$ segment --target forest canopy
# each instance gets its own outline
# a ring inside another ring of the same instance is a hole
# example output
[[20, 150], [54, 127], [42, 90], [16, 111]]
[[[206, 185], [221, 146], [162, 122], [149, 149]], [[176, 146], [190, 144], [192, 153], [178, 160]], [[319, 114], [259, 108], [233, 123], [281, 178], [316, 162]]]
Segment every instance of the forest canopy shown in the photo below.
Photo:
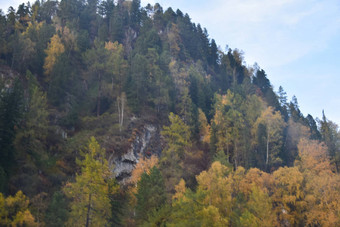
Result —
[[295, 95], [290, 102], [282, 86], [275, 91], [264, 69], [257, 65], [251, 66], [245, 64], [242, 51], [238, 49], [222, 50], [201, 25], [192, 22], [189, 15], [171, 8], [165, 9], [158, 3], [142, 7], [139, 0], [81, 0], [39, 1], [20, 4], [17, 9], [11, 7], [0, 12], [0, 226], [15, 226], [340, 226], [340, 135], [338, 126], [324, 115], [320, 120], [301, 112]]

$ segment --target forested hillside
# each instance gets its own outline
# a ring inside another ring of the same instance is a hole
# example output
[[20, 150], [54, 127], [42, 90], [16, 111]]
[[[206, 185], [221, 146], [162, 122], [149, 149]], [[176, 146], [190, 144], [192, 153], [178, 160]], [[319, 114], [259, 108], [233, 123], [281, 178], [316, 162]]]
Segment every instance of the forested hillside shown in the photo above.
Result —
[[301, 114], [296, 96], [289, 102], [282, 86], [275, 91], [264, 70], [257, 65], [249, 66], [245, 64], [242, 51], [237, 49], [221, 50], [200, 24], [193, 23], [188, 15], [179, 10], [165, 9], [159, 4], [141, 7], [140, 1], [82, 0], [38, 1], [0, 11], [0, 226], [260, 226], [340, 226], [340, 134], [337, 125], [325, 117], [318, 119]]

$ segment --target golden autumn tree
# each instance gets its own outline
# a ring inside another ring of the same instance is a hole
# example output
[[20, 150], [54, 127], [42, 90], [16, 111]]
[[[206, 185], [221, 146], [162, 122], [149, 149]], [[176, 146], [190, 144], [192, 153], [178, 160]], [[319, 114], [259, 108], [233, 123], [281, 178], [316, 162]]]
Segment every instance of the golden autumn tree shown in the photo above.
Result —
[[57, 31], [61, 33], [62, 37], [62, 40], [65, 45], [65, 49], [69, 50], [68, 51], [68, 56], [70, 55], [71, 51], [78, 50], [77, 43], [77, 36], [73, 30], [71, 30], [66, 26], [62, 28], [61, 27], [57, 27]]
[[275, 188], [272, 197], [273, 202], [276, 204], [275, 211], [281, 224], [288, 224], [296, 226], [303, 224], [303, 212], [306, 207], [306, 204], [304, 200], [305, 194], [303, 188], [303, 176], [297, 167], [285, 167], [283, 168], [281, 167], [273, 173]]
[[23, 191], [19, 191], [14, 195], [16, 196], [10, 196], [6, 198], [4, 196], [1, 192], [0, 194], [0, 226], [38, 226], [28, 208], [29, 204], [29, 199], [21, 192]]
[[340, 176], [335, 173], [335, 167], [331, 165], [326, 146], [317, 142], [306, 139], [301, 139], [298, 145], [300, 160], [296, 162], [297, 167], [300, 169], [304, 177], [306, 184], [304, 190], [306, 195], [305, 198], [307, 210], [306, 213], [306, 224], [312, 226], [318, 225], [325, 226], [340, 226], [340, 218], [339, 214], [340, 210]]
[[228, 219], [225, 217], [223, 217], [218, 208], [211, 204], [204, 203], [205, 197], [205, 192], [203, 191], [192, 192], [191, 190], [185, 187], [185, 182], [182, 178], [177, 186], [175, 186], [176, 192], [172, 200], [172, 211], [170, 215], [169, 219], [166, 223], [167, 226], [220, 226], [220, 227], [228, 225]]
[[210, 126], [204, 113], [201, 109], [198, 109], [199, 113], [199, 130], [200, 140], [205, 143], [209, 143], [210, 141]]
[[172, 200], [178, 200], [183, 198], [186, 191], [186, 185], [184, 180], [182, 178], [179, 183], [175, 186], [175, 189], [176, 193], [172, 196]]
[[219, 162], [214, 162], [208, 171], [203, 171], [200, 175], [195, 178], [197, 178], [198, 186], [197, 190], [205, 195], [203, 200], [203, 204], [212, 205], [219, 209], [219, 211], [222, 215], [226, 217], [230, 215], [232, 203], [232, 181], [231, 176], [228, 177], [229, 168], [223, 165]]
[[251, 188], [251, 193], [246, 204], [246, 210], [242, 214], [240, 218], [240, 222], [241, 226], [249, 226], [268, 227], [275, 226], [276, 222], [276, 217], [272, 209], [272, 202], [268, 194], [263, 190], [259, 187], [252, 183]]
[[68, 182], [63, 189], [65, 194], [71, 201], [71, 213], [67, 224], [70, 226], [103, 226], [107, 224], [111, 214], [109, 195], [116, 191], [116, 186], [115, 186], [109, 169], [107, 160], [105, 158], [105, 150], [103, 150], [93, 136], [90, 140], [88, 147], [88, 153], [85, 154], [82, 161], [77, 160], [78, 165], [81, 167], [81, 173], [76, 175], [75, 182]]
[[142, 174], [145, 173], [149, 174], [151, 169], [155, 166], [159, 165], [158, 164], [158, 158], [156, 155], [152, 155], [150, 158], [146, 158], [140, 159], [138, 163], [136, 165], [134, 170], [132, 171], [130, 181], [131, 183], [135, 184], [139, 181]]
[[[228, 155], [230, 155], [231, 145], [232, 147], [231, 138], [231, 128], [227, 127], [227, 123], [229, 122], [224, 113], [225, 105], [229, 105], [231, 104], [228, 100], [227, 96], [216, 95], [215, 98], [215, 114], [213, 120], [216, 126], [217, 136], [217, 145], [216, 143], [217, 150], [221, 150], [225, 151]], [[228, 93], [228, 97], [232, 96], [231, 92]]]
[[[51, 39], [46, 50], [45, 51], [46, 55], [47, 55], [45, 59], [44, 66], [45, 74], [48, 75], [52, 72], [53, 66], [54, 66], [56, 62], [58, 57], [65, 51], [65, 48], [58, 34], [55, 34]], [[46, 80], [49, 81], [50, 79], [48, 76]]]

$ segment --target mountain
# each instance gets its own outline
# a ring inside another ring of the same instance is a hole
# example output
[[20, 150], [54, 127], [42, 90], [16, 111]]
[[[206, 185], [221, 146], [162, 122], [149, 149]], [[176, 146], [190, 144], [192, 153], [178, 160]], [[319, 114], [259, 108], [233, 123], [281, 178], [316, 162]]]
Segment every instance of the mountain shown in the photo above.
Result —
[[59, 2], [50, 0], [20, 5], [16, 11], [12, 8], [0, 15], [0, 92], [0, 225], [93, 226], [133, 226], [146, 225], [221, 226], [326, 225], [335, 226], [339, 224], [339, 180], [340, 148], [338, 126], [324, 116], [321, 120], [301, 114], [296, 96], [289, 103], [282, 87], [274, 91], [265, 71], [257, 65], [250, 67], [244, 64], [242, 51], [236, 49], [223, 52], [201, 25], [192, 23], [189, 15], [171, 8], [164, 10], [159, 3], [141, 8], [139, 0], [128, 1], [64, 0]]

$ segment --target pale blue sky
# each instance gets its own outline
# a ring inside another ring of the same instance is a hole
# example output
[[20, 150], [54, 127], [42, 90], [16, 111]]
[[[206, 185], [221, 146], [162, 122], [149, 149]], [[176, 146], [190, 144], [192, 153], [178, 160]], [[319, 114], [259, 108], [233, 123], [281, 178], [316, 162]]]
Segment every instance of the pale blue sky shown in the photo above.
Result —
[[[152, 4], [159, 2], [166, 10], [170, 5], [175, 11], [178, 7], [183, 13], [188, 13], [194, 23], [198, 23], [207, 28], [210, 38], [214, 38], [224, 51], [226, 45], [233, 49], [237, 48], [245, 51], [246, 65], [252, 65], [256, 62], [265, 70], [276, 91], [281, 84], [289, 96], [297, 95], [301, 111], [306, 115], [309, 113], [320, 118], [323, 108], [327, 117], [340, 125], [340, 79], [339, 67], [340, 63], [340, 1], [335, 0], [213, 0], [141, 0], [143, 7], [148, 3]], [[0, 0], [0, 8], [7, 12], [8, 6], [12, 5], [16, 8], [22, 0]]]

